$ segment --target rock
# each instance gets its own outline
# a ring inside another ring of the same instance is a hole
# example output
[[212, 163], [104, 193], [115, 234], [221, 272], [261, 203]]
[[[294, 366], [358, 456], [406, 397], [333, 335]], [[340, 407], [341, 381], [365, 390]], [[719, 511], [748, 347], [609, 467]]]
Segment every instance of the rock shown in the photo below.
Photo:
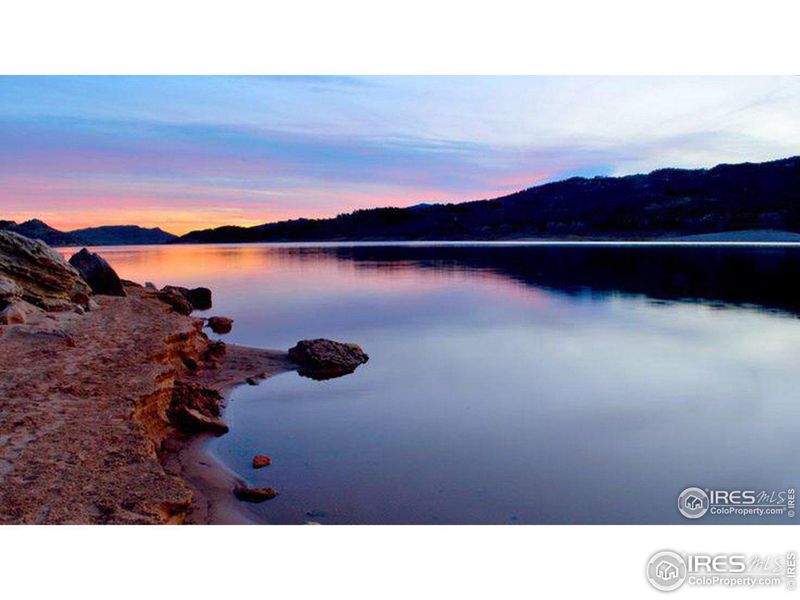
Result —
[[85, 309], [79, 304], [75, 306], [74, 312], [77, 314], [82, 315], [86, 313]]
[[84, 248], [69, 259], [69, 263], [78, 270], [82, 277], [89, 285], [93, 293], [102, 295], [121, 296], [126, 296], [122, 282], [112, 267], [102, 257]]
[[264, 455], [256, 455], [253, 457], [252, 464], [253, 468], [256, 469], [262, 468], [271, 465], [271, 460], [268, 456]]
[[251, 488], [243, 486], [237, 486], [233, 492], [237, 499], [248, 502], [259, 503], [275, 498], [278, 494], [273, 488]]
[[[20, 298], [47, 311], [66, 311], [75, 308], [71, 298], [78, 293], [89, 294], [91, 290], [75, 268], [68, 263], [60, 254], [50, 248], [43, 242], [25, 237], [9, 231], [0, 231], [0, 276], [13, 282], [21, 291]], [[3, 287], [12, 295], [18, 293], [6, 282]]]
[[80, 292], [73, 295], [71, 299], [76, 304], [88, 310], [89, 306], [92, 301], [89, 296], [89, 295], [83, 292]]
[[190, 315], [193, 309], [191, 305], [183, 295], [170, 291], [163, 291], [157, 292], [156, 298], [167, 304], [176, 312], [183, 315]]
[[227, 317], [221, 316], [213, 316], [208, 319], [207, 325], [215, 334], [225, 334], [230, 332], [232, 328], [233, 320]]
[[171, 292], [183, 296], [195, 310], [205, 310], [210, 309], [212, 305], [211, 300], [211, 291], [207, 288], [201, 287], [189, 289], [184, 287], [168, 285], [162, 288], [162, 292]]
[[20, 324], [26, 322], [26, 317], [25, 313], [19, 305], [15, 303], [14, 304], [10, 304], [0, 312], [0, 325]]
[[247, 377], [245, 380], [245, 382], [249, 385], [253, 386], [257, 386], [258, 385], [258, 381], [255, 378], [251, 377]]
[[147, 281], [146, 283], [145, 281], [144, 287], [149, 289], [153, 289], [153, 290], [157, 289], [153, 282]]
[[221, 435], [229, 431], [228, 426], [218, 417], [213, 417], [203, 414], [198, 409], [184, 407], [172, 415], [172, 423], [184, 431], [208, 431], [217, 435]]
[[22, 298], [23, 290], [16, 282], [4, 276], [0, 275], [0, 306], [6, 306], [15, 302]]
[[192, 305], [197, 310], [209, 310], [212, 306], [212, 295], [210, 289], [203, 287], [196, 287], [188, 290], [187, 298]]
[[369, 358], [357, 344], [341, 343], [326, 339], [315, 339], [313, 340], [301, 340], [288, 352], [290, 359], [301, 367], [298, 371], [300, 375], [319, 380], [337, 377], [351, 373], [359, 366], [367, 362]]
[[127, 287], [142, 288], [143, 286], [137, 282], [125, 279], [120, 280], [124, 287]]
[[208, 343], [208, 344], [203, 354], [203, 360], [210, 360], [222, 357], [226, 352], [226, 346], [224, 342], [220, 341], [212, 341]]
[[167, 410], [167, 416], [170, 422], [178, 428], [187, 431], [210, 431], [218, 435], [228, 432], [228, 427], [220, 418], [220, 406], [222, 397], [217, 391], [197, 384], [188, 383], [177, 381], [174, 386], [170, 404]]

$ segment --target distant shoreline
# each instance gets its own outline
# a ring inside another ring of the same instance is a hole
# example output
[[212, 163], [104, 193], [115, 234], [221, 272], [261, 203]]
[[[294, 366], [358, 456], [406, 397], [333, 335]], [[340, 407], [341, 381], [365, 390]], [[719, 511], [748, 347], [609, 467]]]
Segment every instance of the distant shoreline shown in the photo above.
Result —
[[[496, 240], [464, 239], [454, 240], [450, 239], [430, 240], [367, 239], [355, 240], [271, 241], [194, 242], [188, 241], [159, 244], [138, 244], [102, 246], [88, 246], [94, 248], [150, 247], [226, 245], [302, 246], [306, 247], [323, 246], [352, 246], [411, 245], [415, 246], [458, 245], [494, 246], [533, 245], [553, 245], [640, 246], [716, 246], [723, 245], [746, 246], [771, 245], [800, 245], [800, 233], [777, 230], [742, 230], [736, 231], [643, 239], [621, 238], [598, 238], [594, 237], [580, 238], [520, 238]], [[59, 248], [78, 248], [81, 246], [55, 246]]]

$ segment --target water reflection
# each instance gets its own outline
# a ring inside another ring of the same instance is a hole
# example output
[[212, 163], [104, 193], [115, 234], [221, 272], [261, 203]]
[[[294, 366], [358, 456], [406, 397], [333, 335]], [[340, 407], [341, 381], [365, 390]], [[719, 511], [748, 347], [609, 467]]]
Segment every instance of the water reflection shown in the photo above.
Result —
[[[371, 359], [351, 376], [319, 383], [290, 374], [238, 389], [226, 414], [232, 432], [212, 442], [215, 454], [254, 485], [278, 488], [280, 497], [254, 509], [265, 523], [385, 523], [680, 523], [674, 500], [685, 486], [769, 489], [796, 486], [800, 463], [795, 447], [800, 433], [800, 389], [797, 248], [557, 247], [535, 246], [335, 247], [200, 246], [102, 250], [123, 277], [192, 286], [208, 285], [215, 291], [215, 312], [236, 319], [230, 342], [288, 349], [297, 339], [320, 336], [361, 343]], [[273, 457], [272, 466], [253, 472], [249, 461], [260, 452]], [[750, 522], [792, 522], [776, 517]], [[738, 517], [703, 522], [742, 522]]]

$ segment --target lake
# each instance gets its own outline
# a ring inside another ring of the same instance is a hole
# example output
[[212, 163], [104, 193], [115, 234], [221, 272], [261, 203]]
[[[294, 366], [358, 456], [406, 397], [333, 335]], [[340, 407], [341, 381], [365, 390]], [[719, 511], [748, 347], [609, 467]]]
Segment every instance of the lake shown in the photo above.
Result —
[[[361, 344], [371, 360], [350, 376], [319, 382], [290, 373], [235, 390], [225, 414], [231, 433], [210, 442], [210, 451], [253, 486], [273, 486], [281, 496], [252, 509], [264, 523], [506, 524], [691, 523], [677, 512], [676, 497], [685, 488], [781, 490], [796, 486], [800, 469], [800, 252], [799, 246], [506, 244], [222, 245], [99, 248], [121, 276], [141, 282], [212, 287], [215, 313], [235, 318], [234, 331], [221, 339], [234, 343], [285, 350], [302, 338], [324, 337]], [[792, 517], [704, 516], [700, 523], [793, 523]], [[253, 454], [269, 454], [274, 464], [256, 472], [249, 466]]]

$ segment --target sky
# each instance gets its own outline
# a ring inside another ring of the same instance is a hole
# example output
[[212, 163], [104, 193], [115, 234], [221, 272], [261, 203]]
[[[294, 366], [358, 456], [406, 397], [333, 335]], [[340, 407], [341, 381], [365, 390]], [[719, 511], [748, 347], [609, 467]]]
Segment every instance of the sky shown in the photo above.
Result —
[[326, 217], [360, 208], [474, 200], [496, 196], [566, 177], [641, 173], [663, 167], [707, 168], [723, 162], [757, 162], [800, 154], [800, 77], [440, 77], [22, 77], [0, 77], [0, 219], [23, 220], [36, 217], [61, 230], [108, 224], [136, 224], [179, 233], [226, 224], [251, 225], [297, 217]]

